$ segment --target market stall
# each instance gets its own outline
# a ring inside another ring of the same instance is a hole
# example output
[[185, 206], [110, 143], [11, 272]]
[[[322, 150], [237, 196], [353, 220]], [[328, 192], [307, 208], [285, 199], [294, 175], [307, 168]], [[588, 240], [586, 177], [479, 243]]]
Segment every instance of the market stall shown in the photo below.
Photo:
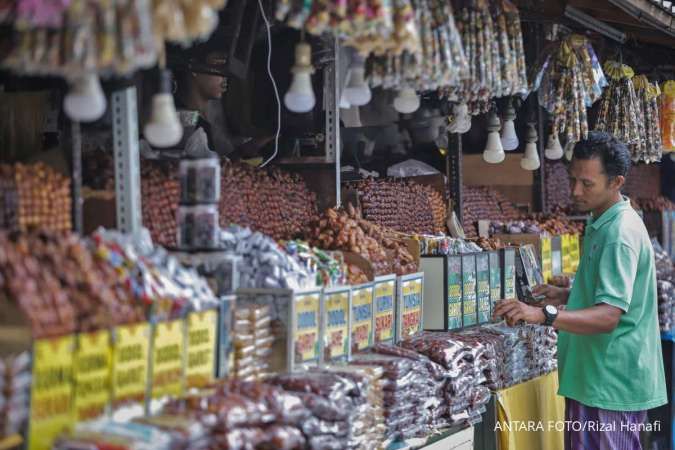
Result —
[[[567, 21], [545, 28], [524, 2], [469, 0], [338, 3], [246, 0], [184, 2], [128, 0], [125, 4], [12, 2], [0, 7], [0, 21], [9, 49], [0, 53], [1, 83], [9, 112], [0, 140], [9, 150], [0, 170], [0, 448], [79, 450], [83, 448], [240, 449], [563, 448], [560, 432], [509, 430], [505, 425], [529, 420], [548, 424], [563, 419], [562, 398], [557, 395], [557, 334], [552, 327], [520, 324], [511, 327], [492, 313], [499, 300], [517, 298], [534, 304], [533, 288], [544, 283], [570, 286], [582, 258], [585, 217], [571, 208], [564, 157], [592, 129], [613, 131], [630, 145], [637, 180], [630, 191], [656, 241], [660, 325], [664, 334], [672, 330], [675, 208], [662, 194], [652, 167], [675, 150], [672, 73], [651, 74], [643, 58], [624, 56], [622, 47]], [[56, 99], [35, 109], [41, 127], [21, 129], [14, 118], [23, 93], [46, 90]], [[214, 91], [205, 102], [196, 101], [209, 85]]]

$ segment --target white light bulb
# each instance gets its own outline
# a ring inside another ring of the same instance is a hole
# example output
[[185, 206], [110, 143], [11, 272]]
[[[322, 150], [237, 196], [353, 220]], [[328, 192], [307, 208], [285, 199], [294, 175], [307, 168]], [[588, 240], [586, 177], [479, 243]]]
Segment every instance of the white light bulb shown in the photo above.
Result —
[[493, 131], [488, 134], [487, 142], [485, 149], [483, 153], [483, 159], [487, 162], [493, 164], [497, 164], [503, 162], [505, 158], [505, 154], [500, 137], [499, 132], [497, 131]]
[[311, 111], [314, 107], [316, 102], [311, 80], [311, 76], [314, 71], [311, 61], [311, 46], [304, 42], [299, 42], [295, 48], [295, 63], [292, 69], [293, 77], [291, 85], [284, 97], [284, 103], [290, 111], [298, 113], [303, 113]]
[[346, 100], [344, 92], [343, 93], [340, 100], [339, 107], [343, 109], [347, 109], [351, 108], [351, 104]]
[[298, 72], [293, 75], [293, 80], [289, 89], [284, 97], [284, 103], [289, 110], [298, 113], [310, 112], [314, 107], [316, 101], [311, 82], [311, 74], [308, 72]]
[[368, 104], [372, 97], [371, 91], [365, 80], [365, 67], [352, 67], [350, 70], [350, 75], [343, 94], [347, 102], [354, 106], [362, 106]]
[[564, 154], [564, 151], [559, 140], [557, 132], [552, 132], [549, 136], [545, 150], [545, 157], [552, 160], [558, 160], [562, 158]]
[[144, 126], [144, 136], [153, 147], [165, 148], [173, 146], [179, 143], [183, 135], [183, 128], [178, 117], [175, 107], [173, 96], [168, 93], [158, 93], [153, 96], [152, 101], [152, 107], [151, 120]]
[[532, 171], [537, 170], [540, 166], [540, 161], [538, 153], [537, 148], [536, 142], [528, 142], [525, 147], [525, 153], [523, 157], [520, 162], [520, 166], [525, 170]]
[[420, 106], [420, 98], [416, 93], [414, 89], [408, 88], [403, 88], [398, 94], [394, 101], [394, 107], [397, 112], [405, 114], [409, 114], [415, 112]]
[[106, 110], [107, 102], [100, 83], [98, 76], [90, 73], [76, 79], [71, 84], [68, 94], [65, 96], [63, 106], [66, 113], [70, 119], [79, 122], [91, 122], [97, 120], [102, 117]]
[[510, 119], [505, 120], [502, 128], [501, 141], [504, 151], [511, 151], [517, 149], [519, 145], [519, 141], [516, 133], [514, 121]]

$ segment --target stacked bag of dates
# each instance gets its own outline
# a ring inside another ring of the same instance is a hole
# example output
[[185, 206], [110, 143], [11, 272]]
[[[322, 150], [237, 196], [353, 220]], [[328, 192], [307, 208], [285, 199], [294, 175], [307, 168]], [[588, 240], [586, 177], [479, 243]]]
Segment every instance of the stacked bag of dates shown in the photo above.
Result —
[[30, 396], [32, 379], [31, 366], [31, 355], [28, 351], [19, 353], [7, 355], [0, 358], [0, 437], [9, 437], [15, 435], [26, 435], [30, 411]]
[[378, 344], [369, 352], [355, 355], [351, 365], [368, 367], [374, 366], [383, 368], [383, 407], [387, 439], [427, 436], [432, 430], [448, 426], [449, 422], [443, 394], [447, 374], [443, 368], [417, 352], [393, 345]]
[[432, 234], [445, 233], [446, 224], [447, 207], [442, 195], [430, 186], [423, 185], [402, 179], [368, 179], [351, 185], [350, 187], [358, 191], [360, 203], [364, 219], [385, 227], [404, 233]]
[[657, 290], [659, 314], [659, 323], [661, 331], [671, 331], [675, 320], [675, 268], [669, 256], [656, 240], [652, 240], [654, 248], [655, 254], [657, 278]]
[[545, 192], [547, 204], [551, 209], [564, 209], [570, 207], [572, 203], [568, 171], [566, 163], [562, 161], [547, 160], [544, 166], [545, 172]]
[[528, 375], [528, 379], [534, 378], [550, 372], [557, 368], [557, 334], [553, 328], [549, 327], [534, 325], [523, 325], [519, 327], [520, 338], [525, 342], [527, 350], [526, 359], [529, 371]]
[[487, 348], [476, 339], [468, 338], [457, 338], [455, 334], [444, 332], [432, 332], [426, 331], [401, 342], [401, 346], [422, 354], [443, 367], [447, 372], [447, 378], [444, 388], [445, 402], [448, 408], [447, 417], [450, 424], [475, 424], [481, 421], [481, 416], [490, 398], [490, 393], [484, 373], [489, 368], [487, 362], [490, 356], [485, 354]]
[[[351, 370], [347, 368], [337, 368], [333, 369], [317, 369], [310, 371], [278, 375], [269, 382], [299, 397], [309, 413], [299, 426], [307, 442], [306, 448], [311, 450], [334, 449], [376, 449], [381, 441], [384, 428], [377, 420], [378, 412], [376, 408], [378, 399], [382, 394], [379, 383], [371, 384], [381, 375], [373, 371], [369, 376], [365, 371]], [[375, 400], [375, 404], [368, 403], [371, 399]]]
[[338, 250], [356, 253], [372, 263], [375, 275], [384, 275], [393, 273], [400, 275], [417, 272], [418, 266], [404, 243], [392, 237], [391, 231], [365, 220], [361, 218], [359, 213], [350, 204], [347, 211], [341, 210], [329, 209], [322, 215], [320, 219], [312, 223], [308, 235], [308, 240], [311, 245], [326, 250]]

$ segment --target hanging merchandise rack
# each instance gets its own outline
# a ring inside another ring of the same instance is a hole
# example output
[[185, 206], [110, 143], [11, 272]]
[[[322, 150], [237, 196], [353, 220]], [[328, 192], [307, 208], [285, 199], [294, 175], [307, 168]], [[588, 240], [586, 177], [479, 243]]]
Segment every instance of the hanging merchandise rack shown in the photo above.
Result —
[[543, 59], [535, 67], [534, 75], [532, 79], [532, 91], [538, 91], [539, 104], [552, 116], [552, 122], [551, 133], [563, 135], [568, 146], [587, 137], [589, 128], [586, 108], [592, 106], [600, 97], [607, 82], [594, 50], [587, 39], [582, 36], [573, 34], [555, 43], [545, 54]]

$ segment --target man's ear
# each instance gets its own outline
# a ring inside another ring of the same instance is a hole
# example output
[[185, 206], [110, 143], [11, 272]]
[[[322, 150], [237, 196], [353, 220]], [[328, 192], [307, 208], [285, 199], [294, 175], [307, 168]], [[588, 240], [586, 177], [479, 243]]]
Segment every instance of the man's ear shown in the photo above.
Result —
[[625, 183], [626, 179], [624, 176], [618, 175], [620, 176], [613, 177], [610, 181], [610, 187], [619, 191], [621, 190]]

